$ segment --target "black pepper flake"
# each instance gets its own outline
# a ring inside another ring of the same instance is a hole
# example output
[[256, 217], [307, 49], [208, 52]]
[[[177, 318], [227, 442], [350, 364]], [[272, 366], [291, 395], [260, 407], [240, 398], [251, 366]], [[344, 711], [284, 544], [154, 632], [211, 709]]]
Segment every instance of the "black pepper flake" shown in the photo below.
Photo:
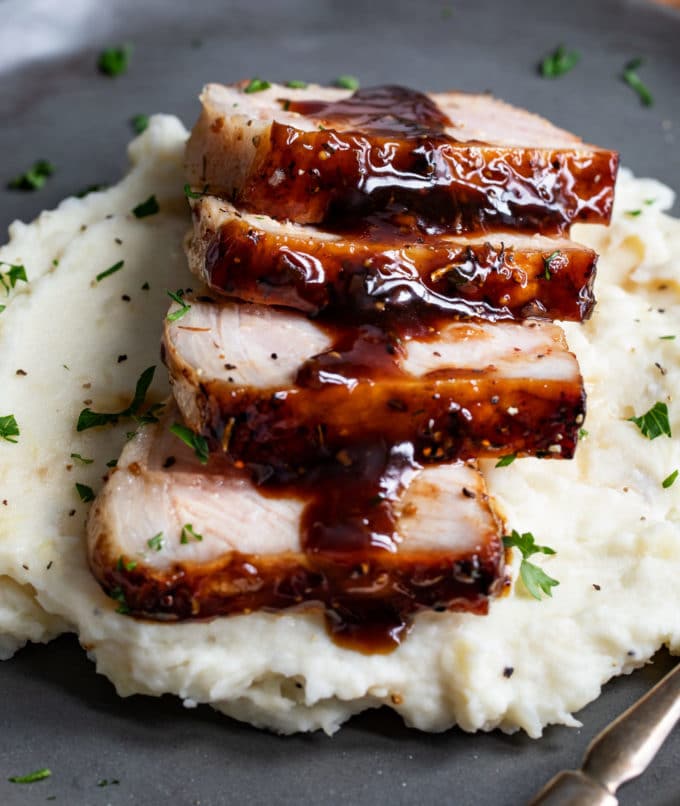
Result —
[[77, 510], [73, 509], [68, 512], [69, 517], [73, 517], [76, 513], [76, 511]]
[[635, 652], [634, 650], [628, 650], [627, 652], [627, 656], [632, 657], [634, 657], [636, 653]]
[[172, 466], [176, 463], [176, 458], [173, 456], [168, 456], [164, 461], [162, 466], [164, 467], [162, 468], [168, 468]]
[[402, 412], [406, 412], [408, 409], [407, 405], [404, 401], [397, 399], [390, 399], [387, 403], [387, 407], [392, 410]]
[[465, 497], [473, 499], [477, 497], [476, 496], [475, 492], [465, 487], [462, 487], [462, 492]]
[[141, 286], [141, 290], [149, 290], [150, 286], [148, 282], [146, 282]]
[[667, 371], [659, 362], [655, 362], [655, 365], [663, 377], [667, 374]]
[[26, 376], [27, 374], [27, 372], [26, 371], [22, 369], [18, 369], [16, 372], [16, 375], [19, 376]]
[[503, 671], [503, 676], [508, 679], [513, 675], [514, 671], [514, 667], [506, 666]]
[[126, 354], [122, 354], [118, 356], [117, 361], [119, 364], [127, 360], [128, 356]]
[[8, 506], [8, 501], [7, 499], [3, 499], [2, 503], [4, 506]]
[[597, 591], [599, 591], [601, 590], [601, 586], [599, 584], [593, 583], [592, 587]]
[[237, 366], [229, 363], [225, 363], [223, 367], [227, 370], [236, 370], [237, 368]]
[[53, 565], [53, 562], [54, 561], [50, 560], [46, 567], [46, 570], [50, 570]]
[[270, 357], [272, 358], [270, 359], [277, 360], [278, 358], [278, 357], [277, 353], [273, 352]]
[[116, 244], [121, 245], [123, 244], [123, 242], [121, 238], [117, 237], [114, 239]]
[[126, 302], [129, 302], [131, 299], [129, 295], [125, 294], [124, 293], [121, 297], [122, 300]]
[[29, 569], [30, 571], [28, 564], [22, 563], [22, 568], [28, 571]]

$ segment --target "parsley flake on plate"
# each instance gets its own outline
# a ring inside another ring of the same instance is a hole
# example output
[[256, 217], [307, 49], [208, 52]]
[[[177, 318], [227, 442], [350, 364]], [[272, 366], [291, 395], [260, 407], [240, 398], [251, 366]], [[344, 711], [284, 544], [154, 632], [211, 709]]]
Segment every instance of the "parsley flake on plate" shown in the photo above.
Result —
[[653, 95], [638, 75], [637, 71], [643, 64], [643, 59], [637, 58], [628, 62], [625, 67], [622, 76], [623, 79], [638, 95], [642, 104], [646, 106], [651, 106], [654, 102]]
[[[150, 416], [155, 417], [155, 413], [162, 404], [154, 404], [144, 415], [138, 416], [155, 373], [155, 365], [146, 369], [140, 376], [137, 382], [133, 398], [129, 406], [118, 412], [105, 413], [95, 412], [88, 408], [81, 411], [78, 419], [76, 428], [79, 432], [95, 427], [118, 423], [121, 418], [132, 417], [142, 420]], [[156, 422], [156, 418], [146, 422]]]
[[99, 71], [104, 74], [113, 77], [123, 74], [127, 71], [132, 50], [131, 45], [127, 44], [126, 45], [110, 47], [105, 49], [100, 53], [97, 64]]
[[22, 776], [14, 776], [7, 778], [10, 783], [25, 784], [33, 783], [48, 778], [52, 775], [51, 770], [47, 768], [43, 768]]
[[547, 555], [555, 555], [556, 551], [547, 546], [536, 545], [534, 536], [530, 533], [520, 534], [514, 529], [510, 536], [503, 536], [503, 543], [506, 548], [513, 547], [520, 549], [522, 557], [520, 568], [520, 577], [527, 590], [535, 599], [540, 600], [543, 594], [552, 596], [552, 587], [559, 585], [559, 582], [548, 575], [538, 566], [533, 563], [529, 562], [529, 558], [535, 554], [540, 553]]
[[155, 195], [151, 195], [147, 200], [139, 204], [131, 210], [136, 218], [142, 218], [156, 214], [161, 210]]
[[662, 482], [662, 488], [666, 489], [672, 486], [676, 480], [679, 474], [679, 470], [677, 469], [667, 476]]
[[70, 453], [70, 457], [76, 462], [83, 465], [87, 465], [92, 464], [95, 460], [88, 458], [86, 458], [77, 453]]
[[664, 402], [657, 401], [646, 413], [638, 417], [633, 417], [627, 418], [627, 421], [632, 422], [636, 425], [644, 436], [651, 440], [663, 435], [671, 437], [671, 429], [669, 419], [667, 404]]
[[54, 165], [46, 160], [42, 159], [36, 161], [31, 168], [24, 173], [11, 180], [8, 184], [9, 189], [30, 191], [42, 188], [46, 182], [47, 178], [51, 176], [55, 170]]
[[81, 501], [84, 503], [88, 503], [94, 500], [95, 496], [93, 489], [89, 486], [81, 483], [76, 483], [75, 486]]
[[13, 413], [5, 416], [0, 416], [0, 439], [16, 444], [18, 441], [15, 437], [20, 436], [20, 429]]
[[0, 261], [0, 266], [6, 266], [9, 270], [5, 272], [0, 271], [0, 284], [4, 289], [7, 295], [9, 295], [10, 290], [14, 288], [18, 282], [28, 283], [26, 271], [24, 266], [19, 264], [13, 264], [2, 261]]
[[136, 134], [140, 134], [144, 132], [148, 127], [149, 123], [149, 116], [144, 114], [137, 114], [131, 118], [130, 122], [133, 130]]
[[107, 269], [97, 274], [95, 279], [97, 283], [109, 276], [117, 272], [122, 269], [124, 265], [124, 261], [122, 260], [116, 263]]
[[570, 51], [566, 50], [565, 46], [560, 44], [553, 53], [543, 59], [540, 65], [540, 73], [542, 77], [552, 79], [560, 77], [574, 68], [580, 59], [580, 53], [574, 50]]

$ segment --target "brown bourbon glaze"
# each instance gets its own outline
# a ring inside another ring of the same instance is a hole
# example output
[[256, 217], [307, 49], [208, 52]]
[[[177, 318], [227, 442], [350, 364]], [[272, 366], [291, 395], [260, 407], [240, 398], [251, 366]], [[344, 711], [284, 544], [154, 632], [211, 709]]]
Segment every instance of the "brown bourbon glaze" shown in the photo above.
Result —
[[195, 236], [191, 251], [201, 263], [192, 267], [213, 290], [250, 302], [291, 307], [316, 316], [347, 316], [354, 320], [379, 321], [384, 314], [412, 313], [417, 310], [442, 312], [452, 317], [475, 317], [487, 319], [522, 319], [533, 316], [581, 321], [589, 316], [595, 303], [592, 290], [597, 256], [592, 250], [574, 245], [538, 246], [532, 243], [504, 244], [502, 236], [480, 241], [451, 240], [417, 228], [415, 217], [404, 215], [390, 223], [374, 215], [351, 234], [343, 233], [338, 241], [307, 237], [305, 233], [279, 234], [261, 229], [242, 218], [233, 217], [213, 231], [201, 220], [202, 201], [194, 203]]
[[[391, 326], [322, 324], [331, 337], [332, 347], [301, 365], [293, 385], [271, 389], [240, 386], [225, 379], [188, 379], [199, 420], [188, 423], [208, 439], [210, 447], [248, 465], [282, 469], [313, 466], [317, 462], [333, 457], [349, 445], [355, 446], [383, 439], [389, 444], [412, 443], [418, 462], [448, 462], [460, 459], [500, 456], [509, 454], [572, 458], [585, 412], [585, 393], [580, 375], [564, 380], [545, 380], [539, 377], [504, 377], [492, 368], [435, 370], [422, 377], [409, 376], [401, 367], [407, 337], [433, 341], [439, 332], [437, 319], [399, 317]], [[185, 370], [175, 350], [165, 349], [164, 358], [176, 383], [182, 381]]]
[[[232, 552], [205, 564], [178, 562], [168, 569], [156, 569], [135, 557], [134, 568], [126, 568], [127, 557], [111, 557], [105, 548], [90, 553], [92, 569], [110, 596], [114, 595], [134, 616], [177, 620], [204, 618], [263, 610], [273, 612], [292, 608], [324, 611], [334, 641], [361, 651], [390, 652], [406, 637], [413, 614], [425, 610], [487, 613], [490, 597], [499, 594], [508, 584], [503, 572], [504, 552], [500, 539], [500, 523], [491, 515], [474, 551], [461, 554], [442, 548], [402, 548], [398, 531], [399, 499], [419, 469], [409, 444], [392, 446], [379, 442], [346, 452], [343, 462], [321, 463], [293, 480], [271, 475], [261, 486], [262, 495], [296, 497], [306, 502], [301, 525], [301, 551], [271, 556]], [[214, 455], [204, 472], [232, 476], [236, 471]], [[474, 505], [490, 511], [482, 480], [480, 489], [473, 492], [464, 488], [459, 494], [478, 498]], [[131, 473], [128, 467], [113, 472]]]
[[[607, 223], [611, 210], [617, 155], [598, 149], [511, 148], [454, 139], [450, 121], [426, 95], [399, 87], [376, 87], [334, 104], [311, 100], [287, 104], [287, 108], [321, 121], [319, 130], [308, 132], [274, 122], [264, 157], [233, 201], [243, 209], [294, 221], [320, 223], [341, 238], [332, 244], [274, 235], [237, 220], [207, 233], [201, 274], [216, 290], [248, 300], [293, 307], [314, 315], [331, 338], [332, 347], [301, 365], [293, 384], [284, 389], [256, 389], [222, 381], [196, 381], [195, 400], [199, 423], [188, 423], [208, 438], [212, 453], [206, 473], [249, 473], [264, 496], [289, 496], [304, 501], [300, 552], [268, 557], [235, 551], [202, 565], [178, 563], [163, 571], [140, 562], [131, 569], [102, 550], [91, 553], [91, 565], [101, 584], [136, 616], [175, 619], [203, 618], [258, 610], [323, 609], [334, 641], [369, 652], [391, 651], [405, 637], [413, 614], [426, 609], [487, 613], [489, 598], [507, 589], [501, 524], [494, 515], [473, 550], [465, 553], [400, 545], [400, 498], [424, 464], [510, 454], [571, 458], [586, 408], [581, 377], [560, 380], [502, 377], [491, 368], [432, 372], [424, 378], [408, 378], [399, 363], [409, 338], [434, 339], [450, 319], [586, 318], [591, 311], [595, 254], [582, 248], [567, 249], [554, 260], [540, 249], [504, 247], [481, 239], [474, 244], [452, 245], [440, 236], [497, 229], [558, 234], [575, 221]], [[488, 511], [489, 504], [483, 492], [462, 489]], [[178, 384], [185, 369], [174, 367], [169, 349], [165, 357]]]
[[318, 101], [281, 101], [284, 108], [319, 120], [319, 131], [305, 131], [287, 123], [272, 122], [268, 146], [233, 201], [241, 208], [278, 218], [333, 227], [377, 211], [416, 212], [429, 226], [456, 233], [501, 229], [550, 233], [563, 231], [573, 222], [607, 223], [611, 215], [614, 181], [619, 159], [615, 153], [592, 148], [539, 149], [457, 141], [450, 133], [451, 122], [425, 94], [397, 86], [381, 86], [358, 91], [345, 101], [330, 103]]

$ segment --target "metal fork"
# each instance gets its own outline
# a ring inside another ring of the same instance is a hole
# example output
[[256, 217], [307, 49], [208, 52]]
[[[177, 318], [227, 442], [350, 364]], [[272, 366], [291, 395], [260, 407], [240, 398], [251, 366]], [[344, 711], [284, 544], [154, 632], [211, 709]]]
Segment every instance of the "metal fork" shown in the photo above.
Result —
[[615, 806], [619, 803], [614, 793], [623, 784], [643, 773], [680, 719], [680, 663], [648, 692], [595, 737], [588, 747], [580, 770], [568, 770], [557, 773], [531, 802], [529, 806]]

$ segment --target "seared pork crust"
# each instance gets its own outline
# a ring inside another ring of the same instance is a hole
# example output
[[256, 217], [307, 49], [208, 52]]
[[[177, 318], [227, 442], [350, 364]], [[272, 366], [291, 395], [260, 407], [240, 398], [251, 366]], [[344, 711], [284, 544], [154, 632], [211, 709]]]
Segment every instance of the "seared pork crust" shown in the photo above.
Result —
[[202, 93], [203, 110], [188, 142], [186, 164], [188, 178], [195, 190], [225, 197], [243, 209], [301, 223], [329, 223], [358, 218], [376, 211], [407, 209], [418, 214], [432, 226], [456, 233], [503, 229], [559, 233], [575, 222], [607, 223], [611, 215], [618, 154], [589, 145], [533, 115], [486, 97], [454, 92], [427, 96], [399, 87], [377, 87], [350, 93], [312, 86], [301, 91], [275, 85], [263, 92], [246, 93], [244, 83], [231, 87], [209, 84]]
[[166, 319], [162, 352], [170, 373], [174, 394], [187, 426], [207, 438], [212, 449], [226, 452], [236, 461], [278, 468], [304, 466], [337, 456], [345, 447], [382, 439], [393, 445], [405, 441], [414, 444], [418, 461], [437, 462], [511, 454], [571, 458], [585, 411], [585, 394], [576, 359], [568, 350], [561, 329], [549, 323], [448, 323], [435, 332], [406, 338], [369, 326], [330, 331], [300, 315], [258, 306], [187, 299], [190, 309], [180, 320]]
[[249, 302], [287, 306], [314, 315], [342, 315], [348, 320], [379, 322], [384, 316], [441, 313], [453, 318], [518, 319], [537, 317], [578, 321], [589, 317], [594, 304], [593, 287], [597, 257], [594, 251], [565, 239], [497, 233], [481, 238], [442, 235], [431, 236], [414, 228], [411, 216], [401, 215], [398, 226], [376, 221], [368, 222], [364, 231], [348, 236], [241, 212], [224, 200], [208, 196], [192, 201], [193, 235], [187, 240], [186, 249], [190, 269], [213, 290]]
[[320, 609], [328, 613], [331, 627], [347, 639], [361, 626], [375, 622], [376, 631], [388, 624], [402, 630], [407, 616], [424, 609], [453, 610], [486, 613], [489, 598], [507, 585], [503, 570], [502, 525], [490, 505], [482, 477], [473, 465], [460, 464], [422, 469], [413, 465], [398, 487], [386, 491], [383, 505], [394, 508], [396, 531], [388, 544], [358, 547], [319, 548], [305, 523], [305, 510], [314, 505], [316, 486], [272, 489], [255, 487], [247, 475], [215, 456], [205, 466], [168, 430], [179, 414], [170, 406], [159, 424], [146, 426], [126, 445], [118, 463], [91, 510], [88, 522], [89, 559], [93, 573], [122, 611], [147, 618], [176, 620], [242, 613], [255, 610]]

